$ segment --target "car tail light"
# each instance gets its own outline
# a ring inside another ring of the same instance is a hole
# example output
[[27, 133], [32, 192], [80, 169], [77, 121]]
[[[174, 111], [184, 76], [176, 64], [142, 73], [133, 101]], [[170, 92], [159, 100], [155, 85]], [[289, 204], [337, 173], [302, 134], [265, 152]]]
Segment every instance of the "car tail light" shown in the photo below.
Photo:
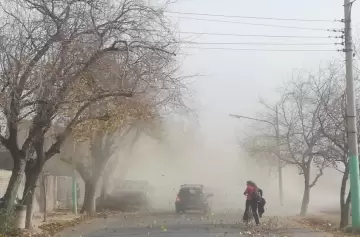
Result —
[[180, 202], [180, 198], [177, 196], [176, 198], [176, 202]]

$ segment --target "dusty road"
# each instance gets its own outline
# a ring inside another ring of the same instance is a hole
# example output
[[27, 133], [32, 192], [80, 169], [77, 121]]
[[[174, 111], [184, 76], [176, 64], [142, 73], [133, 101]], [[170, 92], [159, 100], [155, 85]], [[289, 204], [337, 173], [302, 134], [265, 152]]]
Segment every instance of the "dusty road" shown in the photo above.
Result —
[[305, 229], [295, 228], [289, 225], [291, 224], [283, 218], [281, 219], [268, 217], [263, 219], [260, 227], [247, 227], [246, 225], [238, 223], [241, 213], [220, 213], [207, 216], [207, 217], [197, 213], [191, 213], [180, 215], [170, 213], [149, 213], [123, 214], [103, 219], [96, 219], [86, 223], [82, 224], [75, 228], [66, 230], [55, 236], [62, 237], [128, 237], [147, 237], [151, 236], [158, 237], [199, 237], [212, 236], [216, 237], [225, 236], [229, 237], [238, 236], [269, 236], [273, 237], [280, 236], [302, 236], [315, 237], [332, 236], [326, 234]]

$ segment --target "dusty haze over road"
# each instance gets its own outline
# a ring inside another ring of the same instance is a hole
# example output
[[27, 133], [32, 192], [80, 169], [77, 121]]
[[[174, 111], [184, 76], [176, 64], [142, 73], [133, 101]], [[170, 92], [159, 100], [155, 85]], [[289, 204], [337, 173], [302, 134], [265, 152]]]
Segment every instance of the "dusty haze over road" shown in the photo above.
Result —
[[[167, 141], [163, 144], [143, 136], [136, 146], [132, 154], [128, 153], [118, 154], [121, 156], [130, 158], [125, 179], [148, 180], [155, 188], [152, 198], [153, 208], [160, 210], [174, 210], [174, 201], [180, 185], [186, 183], [202, 183], [211, 189], [215, 195], [213, 199], [213, 210], [222, 211], [230, 209], [243, 209], [244, 203], [244, 192], [246, 180], [252, 179], [264, 190], [264, 194], [267, 201], [267, 215], [295, 215], [299, 213], [303, 190], [303, 177], [299, 175], [296, 167], [287, 166], [284, 170], [284, 206], [280, 209], [278, 195], [278, 183], [276, 171], [276, 167], [258, 167], [256, 162], [243, 153], [236, 142], [231, 143], [216, 138], [216, 133], [213, 138], [204, 135], [201, 128], [194, 124], [185, 125], [181, 122], [168, 124], [171, 132]], [[326, 209], [338, 209], [339, 198], [340, 176], [338, 172], [328, 168], [312, 191], [309, 211], [314, 212]], [[113, 173], [120, 174], [120, 170]], [[236, 141], [235, 132], [233, 141]], [[123, 169], [120, 162], [119, 168]], [[115, 176], [112, 182], [116, 182]]]

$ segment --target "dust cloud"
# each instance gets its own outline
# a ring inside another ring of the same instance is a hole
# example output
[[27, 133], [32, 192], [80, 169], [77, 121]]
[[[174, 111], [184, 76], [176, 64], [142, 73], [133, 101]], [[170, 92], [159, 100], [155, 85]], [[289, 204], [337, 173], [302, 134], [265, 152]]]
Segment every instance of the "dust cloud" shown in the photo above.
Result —
[[[201, 130], [195, 125], [185, 125], [181, 123], [171, 124], [171, 131], [167, 135], [166, 141], [159, 142], [146, 136], [142, 136], [132, 151], [123, 150], [118, 155], [122, 159], [110, 182], [114, 185], [121, 179], [136, 180], [147, 180], [153, 189], [150, 193], [152, 209], [159, 211], [174, 211], [174, 203], [180, 184], [204, 184], [209, 192], [213, 193], [212, 204], [214, 212], [243, 210], [245, 198], [243, 194], [247, 180], [253, 180], [264, 192], [264, 196], [267, 200], [266, 209], [268, 215], [297, 215], [300, 211], [303, 189], [303, 177], [298, 175], [297, 167], [287, 167], [283, 169], [284, 205], [279, 204], [278, 180], [276, 167], [267, 167], [256, 165], [254, 161], [241, 151], [235, 142], [225, 141], [212, 142], [201, 134]], [[328, 169], [318, 183], [311, 191], [311, 201], [309, 207], [309, 212], [316, 212], [337, 209], [341, 175], [336, 171]], [[313, 170], [313, 175], [317, 171]]]

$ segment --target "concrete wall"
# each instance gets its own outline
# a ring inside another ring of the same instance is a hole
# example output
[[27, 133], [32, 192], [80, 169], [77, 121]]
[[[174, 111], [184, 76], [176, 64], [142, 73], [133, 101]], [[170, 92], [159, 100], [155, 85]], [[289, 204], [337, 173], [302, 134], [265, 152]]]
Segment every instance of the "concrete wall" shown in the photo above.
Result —
[[[51, 212], [57, 209], [72, 209], [72, 177], [62, 176], [52, 176], [50, 175], [45, 177], [45, 183], [47, 206], [47, 211]], [[45, 193], [44, 188], [44, 184], [40, 178], [38, 185], [35, 192], [34, 205], [34, 213], [44, 212], [44, 197]], [[3, 196], [5, 192], [11, 175], [11, 171], [0, 170], [0, 195]], [[76, 179], [80, 187], [80, 194], [78, 198], [78, 206], [81, 206], [83, 201], [84, 195], [84, 182], [80, 179]], [[18, 193], [18, 197], [21, 198], [23, 193], [24, 185], [23, 181]]]

